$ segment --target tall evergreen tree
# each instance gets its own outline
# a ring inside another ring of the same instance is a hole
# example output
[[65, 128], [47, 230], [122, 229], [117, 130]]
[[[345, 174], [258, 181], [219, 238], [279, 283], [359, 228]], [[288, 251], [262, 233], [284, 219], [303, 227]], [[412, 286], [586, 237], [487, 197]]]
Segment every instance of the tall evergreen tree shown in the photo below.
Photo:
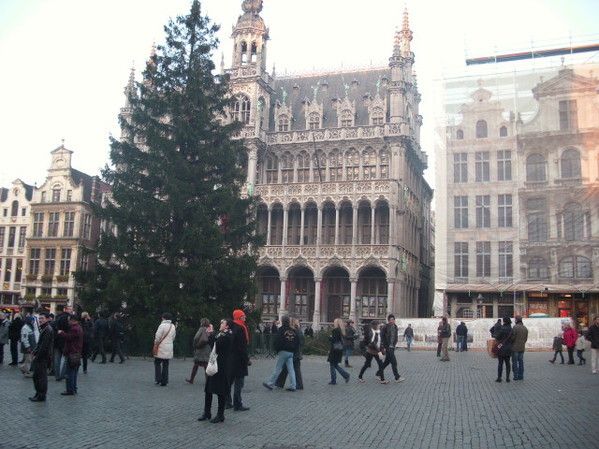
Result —
[[97, 213], [116, 231], [102, 233], [97, 248], [101, 263], [95, 273], [79, 276], [85, 283], [80, 295], [85, 300], [114, 310], [125, 304], [129, 319], [142, 329], [153, 327], [162, 311], [170, 311], [183, 319], [195, 319], [207, 315], [215, 318], [221, 313], [228, 313], [253, 294], [252, 276], [256, 268], [256, 258], [249, 250], [260, 245], [260, 238], [255, 236], [253, 214], [254, 198], [241, 196], [247, 153], [242, 141], [231, 138], [240, 129], [241, 123], [223, 124], [221, 120], [229, 103], [226, 77], [214, 76], [211, 54], [218, 44], [215, 34], [219, 27], [202, 15], [200, 2], [195, 0], [188, 15], [179, 17], [165, 26], [166, 44], [159, 47], [146, 66], [144, 79], [130, 95], [130, 115], [121, 119], [125, 137], [121, 140], [111, 139], [111, 166], [103, 170], [104, 179], [112, 185], [112, 196]]

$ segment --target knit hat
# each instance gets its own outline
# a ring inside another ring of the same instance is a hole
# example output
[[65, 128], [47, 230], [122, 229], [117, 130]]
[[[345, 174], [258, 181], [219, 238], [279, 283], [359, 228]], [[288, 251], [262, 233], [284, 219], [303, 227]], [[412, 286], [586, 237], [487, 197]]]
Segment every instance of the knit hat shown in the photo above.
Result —
[[233, 316], [234, 320], [240, 320], [241, 317], [245, 315], [245, 314], [246, 313], [241, 310], [237, 309], [233, 311]]

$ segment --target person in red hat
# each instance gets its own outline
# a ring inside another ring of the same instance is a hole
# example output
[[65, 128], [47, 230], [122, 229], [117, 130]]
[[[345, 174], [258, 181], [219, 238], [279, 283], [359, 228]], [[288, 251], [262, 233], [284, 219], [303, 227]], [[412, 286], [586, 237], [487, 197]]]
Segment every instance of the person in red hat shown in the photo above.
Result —
[[[246, 324], [246, 316], [244, 311], [238, 309], [233, 311], [233, 327], [232, 325], [233, 340], [231, 348], [231, 353], [229, 377], [230, 381], [229, 391], [226, 396], [226, 408], [232, 408], [236, 411], [248, 411], [250, 408], [243, 405], [241, 393], [244, 386], [245, 377], [248, 376], [248, 368], [251, 364], [248, 354], [249, 335], [249, 331]], [[231, 397], [231, 387], [234, 385], [233, 397]]]

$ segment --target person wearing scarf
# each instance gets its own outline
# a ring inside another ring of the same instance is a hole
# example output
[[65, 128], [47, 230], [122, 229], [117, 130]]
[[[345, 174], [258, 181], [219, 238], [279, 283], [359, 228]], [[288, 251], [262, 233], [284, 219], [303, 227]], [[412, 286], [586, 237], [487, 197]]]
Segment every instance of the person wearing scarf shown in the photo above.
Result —
[[364, 338], [364, 342], [363, 346], [366, 348], [364, 364], [361, 369], [358, 378], [359, 382], [364, 383], [363, 375], [366, 370], [371, 367], [372, 358], [375, 358], [378, 366], [378, 376], [380, 373], [380, 384], [387, 384], [390, 382], [384, 379], [384, 374], [382, 361], [378, 353], [384, 352], [384, 346], [382, 345], [379, 326], [379, 322], [377, 320], [373, 320], [370, 325], [365, 327]]
[[[244, 311], [238, 309], [233, 311], [233, 320], [232, 329], [233, 339], [231, 351], [231, 359], [229, 375], [230, 384], [228, 392], [226, 396], [226, 408], [232, 408], [236, 411], [246, 411], [250, 408], [243, 405], [241, 393], [244, 386], [245, 377], [248, 376], [248, 368], [251, 364], [248, 354], [249, 335], [249, 331], [246, 324], [246, 316]], [[234, 385], [233, 397], [231, 397], [231, 387]]]

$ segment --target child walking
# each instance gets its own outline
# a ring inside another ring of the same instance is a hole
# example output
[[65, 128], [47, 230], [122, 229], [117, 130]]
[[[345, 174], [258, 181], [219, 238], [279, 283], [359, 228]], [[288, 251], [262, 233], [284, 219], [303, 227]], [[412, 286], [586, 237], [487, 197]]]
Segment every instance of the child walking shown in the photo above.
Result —
[[558, 353], [561, 359], [561, 364], [564, 364], [564, 358], [562, 353], [563, 339], [561, 335], [562, 334], [559, 334], [555, 336], [553, 340], [553, 344], [552, 348], [555, 352], [552, 360], [549, 360], [550, 363], [554, 363], [558, 355]]
[[586, 358], [583, 357], [583, 355], [585, 348], [586, 341], [583, 335], [583, 331], [581, 329], [578, 333], [579, 335], [578, 339], [577, 339], [575, 348], [577, 353], [577, 356], [579, 360], [579, 365], [587, 364], [586, 363]]

